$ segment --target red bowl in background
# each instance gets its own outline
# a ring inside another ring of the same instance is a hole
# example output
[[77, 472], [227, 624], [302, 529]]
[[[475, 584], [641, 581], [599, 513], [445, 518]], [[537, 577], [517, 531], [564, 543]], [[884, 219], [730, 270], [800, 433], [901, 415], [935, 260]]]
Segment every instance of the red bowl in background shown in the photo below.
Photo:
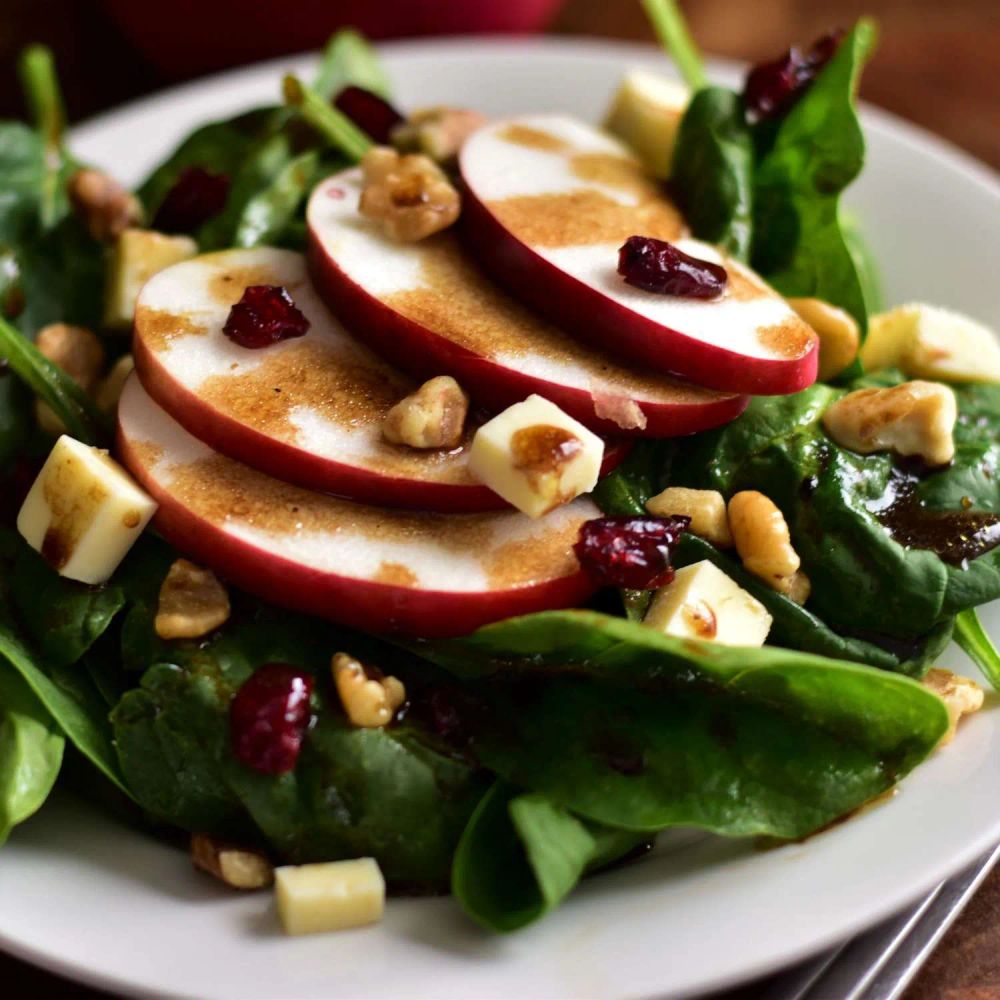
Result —
[[546, 27], [565, 0], [168, 0], [102, 0], [110, 14], [147, 59], [168, 77], [183, 77], [292, 52], [319, 48], [338, 27], [352, 26], [372, 38], [469, 33], [532, 33]]

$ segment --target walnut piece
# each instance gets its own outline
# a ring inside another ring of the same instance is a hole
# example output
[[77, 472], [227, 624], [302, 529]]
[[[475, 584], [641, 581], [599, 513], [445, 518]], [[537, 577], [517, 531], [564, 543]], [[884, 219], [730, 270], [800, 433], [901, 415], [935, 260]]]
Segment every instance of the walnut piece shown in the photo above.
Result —
[[[36, 337], [36, 347], [49, 360], [56, 364], [88, 394], [93, 392], [105, 363], [105, 354], [103, 346], [97, 336], [87, 328], [61, 323], [55, 323], [43, 328]], [[45, 402], [39, 399], [35, 404], [36, 417], [40, 426], [50, 434], [63, 434], [66, 429], [62, 422]]]
[[439, 164], [450, 166], [454, 163], [461, 148], [467, 138], [487, 121], [484, 115], [469, 109], [436, 106], [414, 111], [407, 120], [394, 128], [391, 136], [394, 147], [402, 153], [422, 153]]
[[391, 722], [396, 712], [405, 700], [405, 688], [397, 678], [389, 676], [371, 676], [362, 663], [348, 654], [339, 652], [332, 659], [332, 672], [337, 691], [351, 724], [360, 728], [381, 728]]
[[741, 491], [730, 499], [728, 509], [730, 528], [735, 546], [746, 570], [798, 604], [805, 604], [811, 589], [808, 577], [800, 570], [801, 560], [791, 544], [789, 528], [781, 511], [768, 497], [757, 491]]
[[160, 588], [158, 608], [154, 624], [157, 635], [163, 639], [197, 638], [205, 635], [225, 623], [230, 616], [230, 604], [227, 592], [214, 573], [180, 558], [172, 564]]
[[274, 869], [267, 857], [260, 851], [235, 845], [208, 835], [192, 834], [190, 845], [191, 859], [196, 869], [206, 872], [233, 888], [244, 890], [258, 889], [271, 885], [274, 879]]
[[438, 166], [425, 155], [413, 154], [401, 156], [390, 147], [375, 147], [366, 153], [361, 162], [365, 182], [359, 205], [362, 214], [379, 222], [388, 236], [399, 242], [416, 242], [448, 227], [456, 221], [460, 212], [460, 196]]
[[955, 451], [953, 432], [957, 417], [957, 405], [953, 391], [941, 383], [922, 381], [912, 381], [890, 388], [868, 388], [849, 393], [828, 407], [823, 417], [824, 428], [833, 440], [845, 448], [863, 454], [892, 450], [901, 456], [918, 455], [930, 466], [946, 465], [953, 459]]
[[388, 411], [383, 424], [383, 434], [388, 441], [420, 449], [454, 448], [461, 443], [469, 405], [468, 398], [457, 382], [450, 376], [438, 376], [426, 382], [415, 392], [407, 396]]
[[984, 694], [982, 688], [975, 682], [945, 669], [935, 667], [929, 670], [922, 682], [923, 686], [935, 693], [944, 701], [949, 717], [949, 728], [941, 739], [939, 746], [944, 746], [952, 741], [956, 733], [958, 724], [962, 716], [978, 711], [984, 703]]
[[837, 376], [856, 359], [860, 346], [860, 332], [858, 324], [849, 313], [823, 300], [816, 298], [789, 298], [789, 304], [802, 320], [809, 324], [819, 337], [819, 380], [827, 381]]
[[691, 489], [682, 487], [670, 487], [648, 500], [645, 506], [648, 512], [659, 517], [682, 515], [691, 518], [689, 531], [718, 547], [729, 547], [733, 545], [725, 499], [719, 491]]
[[127, 228], [136, 226], [141, 223], [143, 215], [141, 204], [138, 199], [111, 176], [98, 170], [90, 169], [80, 169], [68, 181], [68, 193], [74, 212], [83, 222], [94, 239], [100, 242], [111, 242]]

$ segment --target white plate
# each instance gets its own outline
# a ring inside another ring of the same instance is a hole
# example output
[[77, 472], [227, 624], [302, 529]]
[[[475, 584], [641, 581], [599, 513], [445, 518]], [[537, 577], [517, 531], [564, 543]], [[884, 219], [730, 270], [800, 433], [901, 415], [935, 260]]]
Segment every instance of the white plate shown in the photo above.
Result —
[[[1000, 714], [993, 699], [966, 725], [956, 743], [917, 770], [894, 800], [804, 843], [764, 851], [750, 842], [673, 835], [643, 862], [591, 879], [552, 917], [514, 937], [489, 937], [472, 927], [449, 899], [391, 901], [383, 926], [331, 936], [289, 940], [279, 935], [266, 895], [233, 896], [193, 873], [184, 854], [119, 825], [97, 810], [62, 794], [16, 833], [0, 855], [0, 945], [16, 955], [88, 982], [133, 995], [211, 998], [448, 997], [640, 997], [689, 994], [728, 985], [799, 959], [871, 925], [964, 866], [1000, 838]], [[995, 250], [1000, 244], [1000, 186], [993, 174], [958, 152], [881, 112], [866, 114], [871, 154], [865, 177], [852, 193], [885, 269], [890, 301], [916, 297], [962, 308], [988, 321], [1000, 322], [1000, 288], [995, 279]], [[387, 65], [405, 104], [461, 103], [498, 113], [556, 108], [596, 118], [624, 64], [664, 62], [650, 49], [580, 42], [458, 42], [387, 45]], [[275, 98], [282, 68], [308, 69], [308, 61], [289, 59], [189, 85], [95, 120], [74, 133], [77, 153], [133, 181], [196, 122]], [[1000, 612], [987, 613], [993, 634], [1000, 633]], [[972, 669], [956, 650], [944, 662]]]

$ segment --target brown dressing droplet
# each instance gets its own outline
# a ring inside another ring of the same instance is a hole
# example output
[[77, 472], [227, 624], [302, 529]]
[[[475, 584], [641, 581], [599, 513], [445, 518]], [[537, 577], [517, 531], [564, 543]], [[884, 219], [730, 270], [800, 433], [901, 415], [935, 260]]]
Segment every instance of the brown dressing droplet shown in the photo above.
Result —
[[698, 600], [693, 603], [684, 605], [682, 611], [685, 621], [700, 638], [707, 639], [714, 639], [718, 633], [717, 619], [711, 607], [703, 600]]

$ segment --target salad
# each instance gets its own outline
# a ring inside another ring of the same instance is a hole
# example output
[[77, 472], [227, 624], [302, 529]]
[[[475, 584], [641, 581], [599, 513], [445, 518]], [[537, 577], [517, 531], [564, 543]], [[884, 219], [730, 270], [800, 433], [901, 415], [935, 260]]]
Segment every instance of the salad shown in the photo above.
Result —
[[867, 19], [752, 69], [739, 91], [712, 83], [673, 3], [644, 2], [684, 81], [628, 70], [601, 126], [549, 111], [493, 121], [464, 107], [405, 110], [364, 39], [349, 30], [332, 38], [311, 81], [285, 77], [280, 102], [197, 128], [133, 192], [68, 149], [56, 74], [46, 49], [28, 49], [20, 65], [33, 124], [0, 123], [0, 457], [5, 499], [0, 541], [0, 840], [40, 808], [59, 777], [135, 823], [189, 842], [194, 865], [240, 891], [274, 886], [280, 920], [290, 934], [376, 922], [389, 892], [448, 892], [484, 928], [507, 933], [545, 916], [589, 873], [640, 857], [662, 831], [682, 825], [725, 836], [801, 840], [891, 791], [983, 704], [983, 688], [936, 665], [953, 638], [997, 687], [1000, 660], [975, 611], [1000, 595], [1000, 345], [980, 323], [927, 303], [886, 307], [860, 225], [839, 203], [865, 158], [854, 96], [876, 32]]

